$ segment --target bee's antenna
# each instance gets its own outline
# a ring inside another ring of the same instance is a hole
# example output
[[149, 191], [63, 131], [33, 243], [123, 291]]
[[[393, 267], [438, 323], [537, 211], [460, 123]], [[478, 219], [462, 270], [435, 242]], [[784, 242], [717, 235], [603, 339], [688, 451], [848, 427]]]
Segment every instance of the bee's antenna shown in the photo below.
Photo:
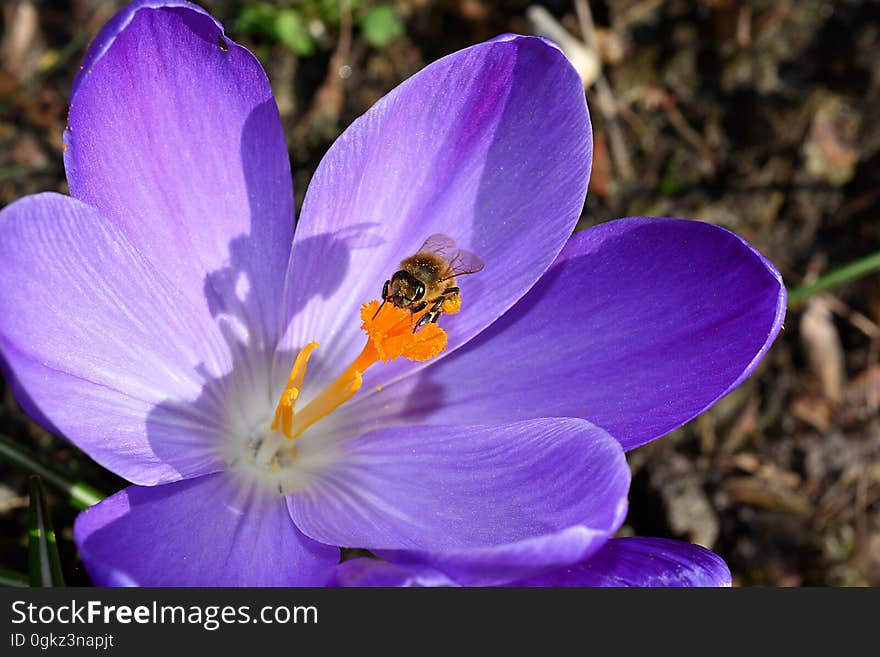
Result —
[[382, 291], [382, 302], [374, 314], [372, 319], [374, 320], [383, 307], [387, 301], [389, 297], [389, 290], [391, 283], [391, 279], [387, 279], [384, 284]]

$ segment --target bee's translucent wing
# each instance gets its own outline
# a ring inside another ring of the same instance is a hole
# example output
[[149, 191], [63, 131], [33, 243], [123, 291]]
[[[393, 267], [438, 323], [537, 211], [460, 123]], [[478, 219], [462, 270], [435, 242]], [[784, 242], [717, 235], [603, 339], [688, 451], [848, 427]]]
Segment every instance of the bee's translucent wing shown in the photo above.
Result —
[[430, 236], [426, 239], [420, 248], [418, 252], [428, 252], [436, 254], [448, 261], [459, 250], [454, 239], [444, 234], [437, 233]]
[[482, 259], [474, 253], [458, 248], [454, 239], [444, 234], [429, 235], [418, 252], [431, 252], [447, 263], [447, 268], [440, 280], [445, 280], [457, 276], [475, 273], [481, 271], [485, 265]]
[[462, 250], [457, 250], [451, 259], [447, 261], [449, 266], [447, 271], [444, 275], [443, 280], [457, 276], [476, 273], [482, 270], [485, 265], [484, 261], [478, 256], [470, 251]]

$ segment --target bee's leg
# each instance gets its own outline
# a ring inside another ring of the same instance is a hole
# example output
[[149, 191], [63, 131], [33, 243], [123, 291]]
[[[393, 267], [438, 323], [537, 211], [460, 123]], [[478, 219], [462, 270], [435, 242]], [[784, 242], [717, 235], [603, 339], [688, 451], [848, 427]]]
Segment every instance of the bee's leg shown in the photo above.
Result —
[[421, 302], [410, 306], [410, 311], [411, 327], [414, 333], [420, 324], [418, 324], [414, 327], [413, 327], [412, 320], [415, 314], [422, 311], [427, 306], [427, 302], [423, 301]]
[[429, 311], [422, 316], [416, 324], [413, 329], [413, 333], [417, 332], [419, 329], [431, 321], [431, 319], [433, 312]]
[[461, 305], [460, 288], [456, 286], [446, 288], [441, 297], [442, 302], [441, 307], [443, 312], [447, 312], [451, 314], [456, 314], [459, 310]]
[[437, 310], [438, 311], [428, 311], [420, 320], [417, 329], [429, 323], [436, 323], [441, 315], [441, 311]]
[[431, 307], [419, 320], [413, 330], [415, 332], [428, 323], [436, 323], [441, 313], [440, 309], [445, 299], [442, 296], [436, 300]]

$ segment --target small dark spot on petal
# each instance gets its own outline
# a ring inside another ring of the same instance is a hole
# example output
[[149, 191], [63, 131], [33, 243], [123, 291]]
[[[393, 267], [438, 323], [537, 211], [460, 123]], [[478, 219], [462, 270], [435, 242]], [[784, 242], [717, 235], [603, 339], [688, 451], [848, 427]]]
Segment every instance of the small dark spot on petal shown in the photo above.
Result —
[[226, 52], [230, 51], [228, 45], [224, 39], [222, 35], [218, 35], [218, 45], [222, 51]]

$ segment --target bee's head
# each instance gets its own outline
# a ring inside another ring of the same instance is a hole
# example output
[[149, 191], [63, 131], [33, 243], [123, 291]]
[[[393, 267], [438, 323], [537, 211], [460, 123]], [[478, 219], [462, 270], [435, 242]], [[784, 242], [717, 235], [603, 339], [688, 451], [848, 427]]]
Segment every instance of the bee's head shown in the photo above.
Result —
[[400, 270], [395, 273], [391, 279], [386, 300], [389, 301], [398, 308], [406, 308], [421, 300], [424, 296], [426, 291], [423, 283], [404, 270]]

